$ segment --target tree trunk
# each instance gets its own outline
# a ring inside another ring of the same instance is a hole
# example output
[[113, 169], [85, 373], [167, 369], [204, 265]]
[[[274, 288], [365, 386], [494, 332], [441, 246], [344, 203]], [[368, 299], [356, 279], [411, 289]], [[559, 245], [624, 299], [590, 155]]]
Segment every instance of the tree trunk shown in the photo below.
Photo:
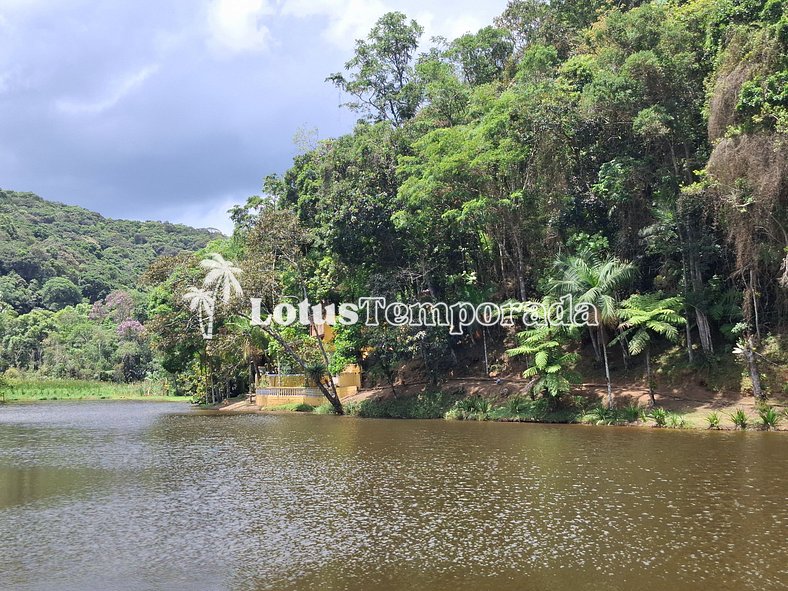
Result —
[[520, 301], [525, 301], [526, 297], [526, 289], [524, 277], [524, 268], [523, 251], [518, 239], [516, 243], [517, 253], [517, 277]]
[[608, 399], [608, 408], [613, 408], [612, 387], [609, 369], [608, 357], [607, 353], [607, 349], [603, 332], [604, 329], [600, 325], [600, 335], [599, 333], [600, 347], [602, 348], [604, 363], [607, 387]]
[[760, 344], [762, 338], [761, 335], [758, 306], [757, 299], [757, 295], [755, 289], [755, 274], [753, 269], [750, 269], [750, 294], [752, 299], [753, 309], [754, 318], [753, 318], [755, 326], [757, 338], [757, 343]]
[[489, 371], [488, 354], [487, 350], [486, 331], [484, 327], [482, 327], [483, 343], [484, 356], [485, 372], [485, 377], [489, 377]]
[[654, 407], [656, 403], [651, 375], [650, 356], [650, 346], [647, 346], [645, 351], [646, 369], [648, 391], [649, 395], [650, 407]]
[[626, 337], [622, 334], [619, 340], [620, 348], [621, 346], [623, 364], [625, 370], [629, 370], [628, 364], [629, 356], [628, 347], [628, 343]]
[[708, 355], [714, 353], [711, 337], [711, 331], [707, 315], [700, 309], [696, 308], [696, 321], [701, 344], [704, 353]]
[[760, 400], [764, 400], [765, 398], [761, 385], [759, 373], [756, 363], [752, 335], [748, 335], [744, 343], [742, 348], [747, 365], [752, 384], [753, 394], [756, 399]]
[[595, 359], [597, 363], [601, 361], [601, 357], [598, 345], [595, 334], [595, 333], [592, 329], [589, 333], [591, 341]]
[[685, 326], [686, 344], [689, 364], [693, 364], [694, 360], [692, 348], [692, 339], [690, 325], [690, 318], [688, 313], [685, 313]]

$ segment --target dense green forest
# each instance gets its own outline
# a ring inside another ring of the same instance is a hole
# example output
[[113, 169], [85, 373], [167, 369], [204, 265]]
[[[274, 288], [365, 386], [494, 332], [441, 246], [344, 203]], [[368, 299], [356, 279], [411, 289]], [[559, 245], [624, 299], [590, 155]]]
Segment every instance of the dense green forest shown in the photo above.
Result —
[[170, 223], [112, 220], [82, 208], [47, 201], [33, 194], [0, 190], [0, 371], [13, 368], [11, 375], [27, 371], [48, 377], [94, 379], [129, 382], [141, 380], [155, 373], [157, 367], [143, 325], [147, 318], [147, 294], [139, 289], [138, 278], [156, 258], [186, 252], [195, 252], [221, 235], [216, 231], [195, 229]]
[[161, 304], [153, 321], [168, 371], [222, 380], [241, 380], [249, 359], [273, 370], [286, 365], [318, 375], [362, 358], [367, 374], [393, 380], [397, 368], [416, 359], [433, 382], [461, 369], [460, 353], [484, 340], [510, 347], [508, 358], [524, 359], [535, 391], [558, 397], [572, 388], [578, 362], [588, 357], [610, 385], [612, 365], [651, 364], [656, 353], [691, 368], [742, 367], [741, 389], [760, 395], [785, 393], [784, 331], [788, 317], [788, 176], [786, 168], [788, 4], [780, 0], [707, 0], [638, 2], [513, 0], [492, 25], [452, 40], [434, 39], [425, 52], [422, 26], [398, 12], [381, 18], [343, 69], [326, 80], [341, 89], [360, 118], [352, 134], [305, 144], [287, 173], [266, 177], [263, 194], [234, 209], [235, 233], [217, 251], [238, 264], [246, 293], [261, 297], [267, 310], [287, 296], [336, 303], [373, 295], [406, 302], [542, 300], [569, 293], [600, 306], [599, 329], [523, 331], [513, 343], [509, 332], [473, 327], [458, 338], [443, 328], [340, 327], [335, 348], [325, 354], [305, 332], [253, 328], [243, 314], [249, 300], [216, 301], [217, 335], [207, 345], [185, 328], [195, 313], [175, 296], [202, 279], [196, 260], [164, 259], [149, 275]]
[[[148, 295], [145, 325], [166, 375], [177, 390], [203, 393], [221, 383], [230, 391], [244, 388], [250, 363], [267, 370], [304, 372], [317, 377], [360, 360], [369, 379], [393, 385], [397, 373], [405, 364], [436, 384], [446, 375], [480, 369], [463, 362], [463, 352], [481, 347], [509, 351], [501, 363], [520, 360], [532, 393], [560, 399], [589, 370], [610, 384], [621, 367], [644, 365], [651, 386], [651, 365], [660, 358], [708, 373], [737, 364], [743, 375], [739, 387], [760, 397], [786, 393], [784, 334], [788, 315], [788, 177], [786, 142], [788, 95], [788, 3], [778, 0], [552, 1], [512, 0], [493, 24], [455, 39], [423, 40], [423, 27], [399, 12], [383, 15], [343, 68], [326, 80], [341, 89], [360, 118], [351, 134], [318, 141], [305, 134], [291, 169], [265, 179], [262, 194], [231, 210], [236, 232], [197, 254], [159, 257], [143, 277]], [[303, 328], [252, 327], [248, 319], [249, 295], [261, 297], [266, 311], [285, 298], [304, 298], [314, 301], [345, 302], [372, 295], [403, 302], [539, 301], [570, 294], [599, 306], [599, 328], [530, 330], [471, 327], [458, 337], [442, 327], [340, 327], [329, 352]], [[213, 340], [202, 340], [197, 322], [208, 308], [216, 312]], [[145, 237], [116, 251], [169, 254]], [[211, 252], [222, 270], [199, 289], [205, 274], [198, 262]], [[37, 271], [25, 274], [5, 261], [3, 269], [29, 281], [67, 273]], [[102, 247], [82, 238], [79, 251], [84, 258]], [[246, 297], [238, 298], [230, 280], [239, 277]], [[3, 259], [22, 258], [4, 244]], [[52, 260], [31, 254], [23, 260]]]

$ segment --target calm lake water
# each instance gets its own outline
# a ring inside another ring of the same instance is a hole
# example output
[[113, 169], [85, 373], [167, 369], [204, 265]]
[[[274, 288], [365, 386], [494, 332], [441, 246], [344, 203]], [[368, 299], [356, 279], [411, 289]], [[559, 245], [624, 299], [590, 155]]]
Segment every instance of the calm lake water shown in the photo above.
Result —
[[0, 590], [143, 590], [372, 589], [443, 590], [775, 589], [788, 587], [788, 436], [774, 433], [702, 433], [620, 428], [416, 421], [360, 420], [321, 416], [217, 415], [195, 411], [182, 404], [118, 402], [74, 402], [0, 406]]

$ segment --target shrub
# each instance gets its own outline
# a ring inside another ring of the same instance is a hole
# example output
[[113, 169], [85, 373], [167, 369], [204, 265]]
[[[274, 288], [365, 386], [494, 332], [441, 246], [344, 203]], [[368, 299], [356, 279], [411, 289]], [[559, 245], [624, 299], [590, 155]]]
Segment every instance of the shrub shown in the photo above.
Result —
[[630, 403], [628, 406], [621, 410], [621, 414], [624, 420], [628, 422], [636, 422], [645, 418], [645, 413], [643, 409], [636, 404]]
[[707, 423], [709, 429], [720, 429], [720, 415], [716, 412], [711, 412], [706, 418]]
[[780, 420], [778, 413], [772, 407], [767, 407], [759, 410], [759, 415], [762, 425], [766, 430], [775, 429]]
[[325, 415], [330, 414], [335, 414], [335, 409], [330, 403], [326, 402], [313, 409], [313, 413], [317, 414]]
[[444, 414], [444, 418], [459, 420], [489, 420], [492, 409], [491, 402], [477, 395], [471, 397], [456, 401], [453, 407]]
[[617, 419], [617, 414], [615, 410], [600, 405], [593, 408], [590, 413], [591, 421], [593, 424], [600, 425], [609, 425], [615, 423]]
[[508, 399], [505, 406], [507, 413], [511, 416], [515, 416], [520, 414], [527, 409], [527, 405], [525, 400], [521, 396], [517, 395]]
[[360, 402], [348, 412], [366, 418], [399, 418], [428, 419], [443, 418], [462, 392], [428, 392], [405, 398], [368, 399]]
[[675, 428], [680, 429], [685, 427], [686, 425], [685, 419], [677, 413], [670, 412], [672, 413], [667, 413], [667, 420], [669, 428]]
[[735, 412], [730, 415], [731, 419], [733, 422], [736, 428], [743, 430], [747, 429], [748, 418], [745, 412], [741, 409], [737, 409]]
[[657, 427], [665, 427], [667, 424], [667, 419], [668, 413], [664, 409], [660, 408], [655, 408], [651, 413], [651, 417], [655, 422]]

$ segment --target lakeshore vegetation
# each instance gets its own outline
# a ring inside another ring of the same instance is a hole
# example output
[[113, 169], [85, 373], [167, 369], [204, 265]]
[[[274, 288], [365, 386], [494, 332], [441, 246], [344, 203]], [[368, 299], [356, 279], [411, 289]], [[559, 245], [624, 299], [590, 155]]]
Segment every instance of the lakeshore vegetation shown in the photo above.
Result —
[[[725, 387], [751, 394], [762, 402], [788, 397], [788, 145], [788, 3], [781, 0], [511, 1], [493, 24], [455, 39], [423, 39], [423, 27], [402, 13], [386, 13], [357, 47], [342, 71], [328, 75], [360, 118], [350, 134], [320, 139], [316, 131], [300, 130], [293, 166], [283, 174], [266, 176], [261, 193], [231, 210], [235, 228], [231, 237], [165, 226], [140, 227], [123, 246], [71, 236], [91, 282], [56, 255], [34, 253], [51, 239], [23, 229], [12, 212], [0, 215], [0, 234], [32, 237], [25, 245], [0, 250], [0, 367], [10, 381], [43, 376], [126, 382], [156, 381], [163, 391], [211, 399], [246, 391], [252, 372], [303, 373], [316, 380], [333, 412], [372, 416], [419, 415], [526, 420], [556, 416], [601, 423], [640, 421], [647, 411], [614, 407], [613, 387], [623, 374], [637, 367], [654, 407], [656, 382], [666, 364], [696, 377], [736, 371]], [[339, 326], [331, 346], [324, 346], [313, 327], [255, 327], [249, 321], [249, 295], [262, 298], [265, 311], [289, 299], [340, 304], [371, 295], [402, 302], [550, 302], [567, 294], [600, 310], [597, 327], [536, 329], [472, 326], [457, 336], [444, 327]], [[447, 375], [522, 373], [526, 383], [503, 404], [440, 392]], [[391, 390], [391, 400], [345, 408], [327, 378], [350, 363], [361, 363], [369, 382]], [[585, 407], [572, 393], [577, 383], [591, 379], [605, 383], [605, 406]], [[402, 387], [409, 379], [426, 381], [436, 393], [421, 401], [402, 402]], [[655, 408], [647, 414], [658, 426], [681, 426], [682, 417]], [[19, 208], [36, 198], [4, 192]], [[125, 273], [118, 262], [126, 250], [136, 253]], [[200, 336], [210, 316], [213, 339]]]

